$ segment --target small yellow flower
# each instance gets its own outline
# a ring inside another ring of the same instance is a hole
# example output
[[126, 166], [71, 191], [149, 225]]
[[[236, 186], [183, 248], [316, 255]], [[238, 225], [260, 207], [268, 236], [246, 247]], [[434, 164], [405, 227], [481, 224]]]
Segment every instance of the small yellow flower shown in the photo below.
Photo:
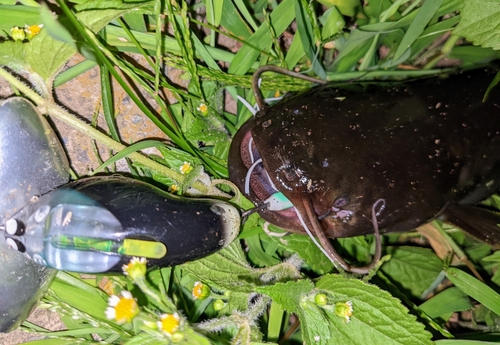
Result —
[[147, 260], [144, 258], [133, 257], [128, 264], [122, 266], [122, 269], [125, 275], [127, 275], [133, 280], [144, 277], [147, 271], [147, 267], [146, 266]]
[[43, 24], [37, 25], [33, 25], [29, 26], [26, 24], [24, 28], [24, 32], [26, 33], [26, 37], [27, 37], [29, 41], [30, 39], [38, 34], [40, 34], [39, 33], [43, 26]]
[[11, 37], [12, 37], [14, 41], [23, 41], [26, 37], [26, 35], [23, 29], [16, 26], [12, 28], [11, 29]]
[[350, 317], [352, 316], [353, 312], [353, 308], [351, 300], [346, 302], [339, 302], [335, 304], [335, 308], [334, 311], [337, 316], [345, 319], [345, 320], [348, 324], [350, 321]]
[[203, 115], [207, 115], [208, 113], [208, 106], [204, 103], [200, 103], [199, 107], [197, 107], [197, 110], [203, 114]]
[[157, 322], [158, 329], [163, 332], [163, 333], [169, 337], [170, 337], [178, 330], [180, 323], [180, 318], [177, 312], [172, 314], [162, 314], [160, 317], [160, 321]]
[[176, 184], [174, 184], [169, 187], [169, 191], [172, 193], [175, 193], [179, 191], [179, 186]]
[[274, 95], [275, 98], [277, 98], [281, 97], [281, 92], [280, 91], [276, 91]]
[[183, 174], [187, 174], [192, 171], [193, 168], [190, 163], [186, 162], [184, 162], [182, 166], [180, 168], [180, 172]]
[[121, 296], [113, 295], [109, 297], [108, 302], [108, 307], [105, 311], [106, 317], [111, 320], [116, 320], [117, 324], [122, 324], [131, 322], [134, 317], [139, 313], [139, 307], [136, 301], [132, 295], [129, 291], [125, 290], [121, 292]]
[[194, 299], [204, 300], [205, 299], [210, 295], [210, 288], [206, 285], [199, 281], [197, 281], [196, 283], [195, 281], [192, 291], [192, 295]]

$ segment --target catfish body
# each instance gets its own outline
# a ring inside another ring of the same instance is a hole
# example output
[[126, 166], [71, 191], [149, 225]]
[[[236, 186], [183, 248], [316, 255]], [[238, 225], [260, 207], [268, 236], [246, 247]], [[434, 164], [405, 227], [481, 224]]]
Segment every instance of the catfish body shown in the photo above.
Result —
[[[475, 204], [496, 191], [500, 185], [500, 91], [494, 88], [484, 103], [483, 96], [494, 75], [482, 69], [458, 74], [443, 78], [431, 78], [399, 84], [356, 84], [322, 86], [300, 95], [287, 98], [272, 107], [265, 107], [238, 132], [231, 147], [229, 165], [231, 179], [243, 189], [245, 176], [251, 164], [261, 157], [263, 165], [254, 167], [250, 176], [250, 197], [255, 201], [264, 200], [277, 191], [282, 192], [295, 207], [278, 211], [261, 210], [261, 215], [271, 223], [291, 231], [303, 232], [304, 224], [299, 221], [297, 214], [305, 215], [308, 208], [320, 222], [327, 237], [334, 238], [355, 236], [373, 233], [372, 208], [377, 199], [385, 199], [385, 208], [378, 210], [377, 221], [385, 232], [407, 231], [432, 220], [458, 204]], [[500, 243], [500, 234], [492, 234], [489, 228], [472, 234], [490, 243]]]

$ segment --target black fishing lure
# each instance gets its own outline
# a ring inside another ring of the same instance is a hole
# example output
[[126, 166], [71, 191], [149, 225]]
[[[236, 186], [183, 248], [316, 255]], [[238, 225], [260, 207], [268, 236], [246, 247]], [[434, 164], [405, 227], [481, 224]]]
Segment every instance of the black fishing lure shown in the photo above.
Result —
[[233, 206], [220, 200], [187, 198], [174, 196], [146, 183], [120, 176], [108, 176], [82, 179], [54, 190], [40, 197], [35, 198], [5, 222], [5, 237], [8, 244], [41, 265], [63, 270], [92, 273], [118, 271], [135, 256], [147, 258], [150, 266], [170, 266], [201, 258], [223, 248], [234, 240], [238, 234], [240, 225], [240, 214]]

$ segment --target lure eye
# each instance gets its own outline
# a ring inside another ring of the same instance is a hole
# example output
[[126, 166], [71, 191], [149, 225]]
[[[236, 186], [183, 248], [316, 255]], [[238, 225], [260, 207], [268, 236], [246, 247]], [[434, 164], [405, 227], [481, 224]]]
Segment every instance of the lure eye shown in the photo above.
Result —
[[20, 236], [24, 234], [25, 232], [25, 224], [20, 221], [12, 218], [8, 220], [7, 220], [5, 224], [5, 230], [8, 235], [16, 236]]
[[24, 244], [19, 241], [12, 238], [6, 238], [6, 243], [8, 246], [9, 247], [19, 252], [24, 253], [26, 250]]
[[336, 198], [333, 203], [333, 207], [335, 207], [339, 208], [348, 205], [350, 201], [348, 197], [344, 195]]

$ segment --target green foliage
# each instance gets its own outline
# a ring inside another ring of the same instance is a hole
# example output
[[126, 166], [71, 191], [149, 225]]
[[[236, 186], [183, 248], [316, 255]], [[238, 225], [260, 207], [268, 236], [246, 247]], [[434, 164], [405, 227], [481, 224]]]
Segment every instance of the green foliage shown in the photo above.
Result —
[[399, 247], [389, 247], [387, 252], [391, 254], [391, 259], [381, 267], [382, 271], [395, 282], [399, 283], [401, 288], [409, 292], [412, 297], [420, 298], [425, 290], [429, 288], [438, 276], [442, 269], [443, 264], [439, 258], [429, 249], [417, 247], [410, 247], [403, 246]]
[[[0, 75], [55, 117], [61, 119], [118, 152], [102, 168], [127, 156], [135, 174], [156, 180], [179, 194], [191, 191], [210, 196], [227, 197], [230, 189], [210, 179], [227, 178], [227, 160], [232, 135], [252, 114], [238, 102], [236, 114], [227, 114], [224, 97], [256, 102], [250, 87], [251, 74], [257, 67], [271, 63], [334, 81], [419, 77], [438, 73], [437, 65], [453, 58], [468, 67], [499, 59], [499, 1], [427, 0], [375, 0], [362, 3], [352, 0], [320, 0], [330, 9], [326, 10], [315, 2], [296, 0], [269, 1], [211, 0], [190, 4], [185, 1], [145, 1], [99, 0], [59, 1], [48, 8], [26, 0], [17, 5], [12, 0], [0, 1], [0, 64], [17, 73], [25, 73], [37, 95], [2, 68]], [[23, 327], [54, 338], [31, 344], [94, 344], [96, 334], [104, 344], [262, 344], [266, 343], [313, 344], [429, 344], [483, 344], [498, 343], [500, 304], [500, 257], [489, 246], [477, 244], [450, 227], [442, 227], [451, 234], [445, 240], [471, 269], [480, 273], [486, 284], [461, 269], [448, 267], [452, 258], [438, 255], [407, 237], [386, 236], [384, 250], [387, 255], [378, 275], [370, 274], [365, 280], [333, 273], [333, 264], [303, 235], [270, 236], [263, 231], [263, 222], [255, 213], [246, 220], [238, 241], [211, 256], [171, 268], [154, 269], [142, 280], [130, 280], [121, 275], [85, 280], [60, 272], [42, 304], [59, 312], [69, 330], [51, 333], [26, 322]], [[52, 99], [53, 89], [96, 65], [100, 66], [103, 108], [112, 139], [60, 110]], [[116, 81], [151, 121], [171, 139], [170, 144], [149, 139], [123, 147], [114, 119], [112, 85]], [[120, 324], [105, 317], [109, 295], [118, 295], [124, 290], [131, 291], [141, 310], [131, 323]], [[336, 246], [353, 262], [369, 262], [373, 251], [372, 238], [359, 237], [338, 240]], [[311, 84], [289, 77], [265, 75], [261, 88], [268, 93], [304, 90]], [[444, 329], [462, 311], [471, 311], [468, 339], [440, 339], [454, 336]], [[157, 327], [160, 315], [177, 313], [182, 321], [179, 330], [168, 336]], [[183, 70], [187, 88], [174, 85], [162, 72], [163, 64]], [[191, 291], [196, 281], [211, 289], [208, 298], [198, 301]], [[87, 60], [60, 73], [68, 60], [79, 52]], [[156, 112], [145, 106], [136, 90], [147, 93], [157, 104]], [[232, 201], [243, 210], [253, 207], [237, 190]], [[25, 26], [44, 24], [39, 34], [26, 39]], [[131, 63], [126, 54], [139, 54], [147, 64], [141, 67]], [[161, 155], [142, 156], [136, 151], [155, 146]], [[237, 52], [218, 44], [225, 40], [236, 42]], [[489, 199], [489, 206], [499, 208], [499, 196]], [[162, 97], [165, 89], [173, 95], [174, 103]], [[300, 320], [298, 331], [294, 333], [294, 317]], [[445, 275], [454, 287], [441, 284]]]
[[479, 0], [473, 0], [469, 1], [464, 1], [464, 5], [462, 9], [462, 19], [454, 31], [454, 34], [465, 37], [476, 45], [479, 45], [486, 48], [490, 47], [496, 50], [500, 49], [500, 40], [499, 36], [500, 32], [500, 1], [496, 0], [489, 0], [485, 1]]

